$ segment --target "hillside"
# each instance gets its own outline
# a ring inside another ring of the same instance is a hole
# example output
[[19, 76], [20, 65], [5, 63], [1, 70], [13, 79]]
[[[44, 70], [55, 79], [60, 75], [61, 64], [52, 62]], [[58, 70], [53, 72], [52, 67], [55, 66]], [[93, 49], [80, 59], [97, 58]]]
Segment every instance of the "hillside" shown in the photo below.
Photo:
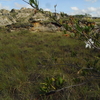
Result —
[[[52, 33], [46, 32], [29, 32], [28, 30], [12, 32], [8, 33], [3, 30], [2, 33], [0, 30], [0, 100], [99, 100], [100, 98], [100, 52], [93, 49], [86, 49], [85, 47], [85, 43], [82, 41], [78, 39], [65, 37], [62, 32], [56, 32]], [[68, 87], [67, 88], [61, 91], [46, 96], [45, 93], [59, 89], [64, 88], [64, 87]]]
[[[22, 8], [18, 10], [14, 9], [13, 9], [10, 11], [3, 9], [0, 10], [0, 27], [7, 27], [9, 30], [10, 31], [17, 29], [19, 30], [20, 29], [24, 29], [22, 28], [32, 30], [48, 31], [55, 31], [60, 29], [58, 29], [59, 27], [54, 24], [56, 23], [52, 23], [51, 24], [52, 20], [51, 18], [50, 20], [49, 13], [53, 14], [51, 15], [54, 16], [54, 14], [50, 12], [46, 11], [45, 10], [45, 14], [38, 12], [36, 13], [34, 9], [26, 8]], [[61, 18], [60, 14], [56, 15], [60, 18]], [[34, 30], [33, 28], [34, 26]], [[60, 30], [62, 30], [61, 28]]]
[[[100, 26], [91, 21], [89, 22], [86, 20], [79, 20], [79, 22], [71, 16], [69, 19], [70, 20], [68, 23], [68, 15], [64, 15], [63, 17], [58, 14], [57, 17], [60, 23], [57, 23], [48, 16], [48, 14], [52, 14], [53, 17], [56, 14], [48, 12], [45, 12], [45, 14], [39, 12], [35, 13], [35, 9], [23, 8], [19, 10], [12, 9], [11, 11], [5, 10], [0, 10], [0, 67], [0, 100], [100, 100], [100, 49], [93, 48], [86, 48], [86, 38], [83, 34], [92, 36], [96, 37], [96, 42], [99, 47], [100, 42], [97, 41], [97, 39], [100, 40]], [[72, 25], [75, 28], [80, 30], [81, 34], [77, 33], [79, 32], [72, 29], [71, 28]], [[62, 24], [66, 26], [66, 30], [60, 25]], [[73, 21], [78, 22], [73, 24]]]

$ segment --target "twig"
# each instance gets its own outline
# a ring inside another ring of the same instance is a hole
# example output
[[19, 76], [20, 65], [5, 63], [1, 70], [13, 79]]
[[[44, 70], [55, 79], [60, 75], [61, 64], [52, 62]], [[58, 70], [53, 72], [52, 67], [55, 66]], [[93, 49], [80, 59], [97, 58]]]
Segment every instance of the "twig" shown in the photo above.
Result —
[[[24, 0], [23, 0], [24, 2], [30, 5], [34, 8], [36, 9], [36, 7], [31, 4], [28, 2]], [[37, 9], [37, 10], [38, 10], [39, 9]]]
[[63, 91], [70, 88], [80, 86], [86, 84], [86, 82], [81, 83], [76, 85], [73, 85], [66, 87], [56, 90], [48, 92], [45, 94], [47, 96], [58, 92]]
[[24, 2], [30, 5], [30, 3], [24, 0], [23, 0]]
[[[90, 44], [95, 48], [99, 50], [100, 50], [100, 47], [97, 47], [97, 46], [93, 44], [89, 41]], [[87, 35], [86, 34], [82, 34], [84, 35], [86, 39], [89, 39]], [[83, 33], [81, 32], [75, 28], [74, 27], [75, 30], [81, 34]]]

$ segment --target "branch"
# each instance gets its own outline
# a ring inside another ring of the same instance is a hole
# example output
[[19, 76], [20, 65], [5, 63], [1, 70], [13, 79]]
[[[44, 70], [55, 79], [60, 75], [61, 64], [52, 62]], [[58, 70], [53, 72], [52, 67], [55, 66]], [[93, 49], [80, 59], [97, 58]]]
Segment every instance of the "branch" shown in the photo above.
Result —
[[23, 0], [24, 2], [30, 5], [30, 3], [24, 0]]
[[37, 8], [28, 2], [24, 0], [23, 0], [24, 2], [30, 5], [34, 8], [36, 9]]
[[85, 84], [87, 82], [85, 82], [75, 85], [73, 85], [66, 87], [56, 90], [48, 92], [45, 94], [47, 96], [58, 92], [63, 91], [70, 88], [80, 86]]
[[[100, 50], [100, 47], [98, 47], [95, 45], [91, 43], [91, 41], [88, 42], [96, 49]], [[86, 39], [89, 40], [89, 38], [87, 34], [83, 34]], [[83, 33], [78, 30], [79, 29], [74, 28], [75, 30], [81, 34]]]

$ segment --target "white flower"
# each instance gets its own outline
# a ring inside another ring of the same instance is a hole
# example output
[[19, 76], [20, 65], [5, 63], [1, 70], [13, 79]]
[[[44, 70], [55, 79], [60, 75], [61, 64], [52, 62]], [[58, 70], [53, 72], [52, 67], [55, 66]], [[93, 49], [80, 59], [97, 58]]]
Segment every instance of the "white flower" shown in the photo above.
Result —
[[89, 41], [85, 41], [86, 46], [84, 47], [87, 48], [90, 47], [88, 48], [93, 48], [94, 41], [91, 39], [87, 40]]

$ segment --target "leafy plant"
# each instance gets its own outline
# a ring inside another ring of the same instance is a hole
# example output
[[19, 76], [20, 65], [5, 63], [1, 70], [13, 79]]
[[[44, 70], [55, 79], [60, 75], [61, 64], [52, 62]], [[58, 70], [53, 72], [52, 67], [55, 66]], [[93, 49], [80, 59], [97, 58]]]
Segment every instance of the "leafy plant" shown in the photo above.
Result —
[[42, 95], [54, 90], [56, 90], [62, 88], [65, 82], [65, 78], [64, 80], [63, 77], [59, 76], [55, 77], [51, 77], [53, 78], [49, 77], [46, 77], [46, 78], [43, 83], [40, 83], [41, 85], [39, 89], [40, 89], [40, 94], [42, 94]]
[[28, 2], [24, 0], [22, 0], [32, 6], [34, 8], [38, 10], [39, 10], [39, 4], [38, 0], [29, 0], [29, 2]]
[[[30, 5], [35, 8], [38, 9], [39, 9], [39, 2], [36, 0], [29, 0]], [[34, 5], [33, 6], [33, 4], [34, 4]]]

